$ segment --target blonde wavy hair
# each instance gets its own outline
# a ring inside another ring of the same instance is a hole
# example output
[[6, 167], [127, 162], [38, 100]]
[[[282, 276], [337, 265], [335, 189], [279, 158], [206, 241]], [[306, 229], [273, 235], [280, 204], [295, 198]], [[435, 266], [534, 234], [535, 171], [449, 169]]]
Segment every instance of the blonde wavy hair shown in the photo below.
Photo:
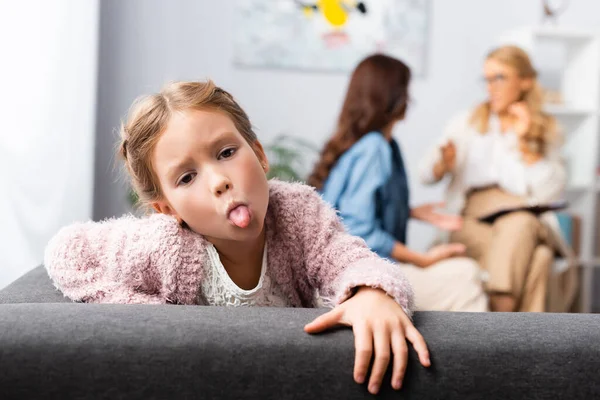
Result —
[[[486, 56], [486, 60], [492, 59], [504, 65], [514, 68], [517, 72], [520, 78], [528, 78], [532, 80], [532, 84], [531, 88], [523, 93], [522, 99], [529, 108], [531, 115], [531, 128], [524, 138], [529, 149], [544, 155], [550, 143], [555, 142], [558, 138], [558, 130], [555, 118], [543, 111], [544, 92], [537, 79], [537, 72], [534, 68], [528, 55], [524, 50], [516, 46], [503, 46], [493, 50]], [[482, 135], [489, 131], [489, 120], [491, 112], [489, 101], [486, 101], [477, 106], [472, 115], [470, 122]]]

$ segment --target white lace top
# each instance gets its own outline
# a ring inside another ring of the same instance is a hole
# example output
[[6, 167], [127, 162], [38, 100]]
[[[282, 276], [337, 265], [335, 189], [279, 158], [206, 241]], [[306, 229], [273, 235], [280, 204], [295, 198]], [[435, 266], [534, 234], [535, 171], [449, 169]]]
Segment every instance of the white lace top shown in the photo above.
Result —
[[267, 252], [267, 247], [265, 243], [265, 246], [259, 282], [255, 288], [248, 290], [243, 289], [237, 286], [230, 278], [221, 261], [218, 253], [216, 249], [213, 245], [209, 245], [207, 249], [210, 261], [205, 267], [205, 277], [202, 281], [201, 286], [201, 304], [216, 306], [254, 306], [287, 307], [291, 305], [275, 282], [269, 275], [268, 271]]

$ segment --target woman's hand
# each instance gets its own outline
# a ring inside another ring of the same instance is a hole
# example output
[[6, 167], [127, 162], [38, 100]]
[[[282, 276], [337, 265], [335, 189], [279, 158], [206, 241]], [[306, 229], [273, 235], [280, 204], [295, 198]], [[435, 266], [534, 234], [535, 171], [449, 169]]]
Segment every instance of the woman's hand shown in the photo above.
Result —
[[513, 126], [513, 128], [519, 139], [519, 150], [521, 151], [524, 162], [529, 165], [533, 164], [540, 160], [542, 157], [539, 150], [539, 145], [536, 145], [534, 140], [532, 145], [531, 138], [527, 138], [531, 127], [531, 113], [527, 105], [523, 102], [513, 103], [509, 108], [509, 111], [515, 119]]
[[454, 170], [456, 158], [456, 147], [452, 140], [449, 140], [445, 145], [441, 147], [442, 159], [447, 172], [451, 172]]
[[452, 243], [448, 244], [444, 244], [433, 247], [425, 254], [422, 261], [417, 266], [424, 267], [428, 267], [438, 262], [455, 256], [459, 256], [464, 254], [466, 250], [466, 246], [464, 244], [456, 243]]
[[525, 137], [529, 131], [531, 126], [531, 113], [526, 103], [524, 102], [517, 102], [509, 106], [508, 111], [514, 117], [513, 129], [517, 135], [521, 139]]
[[407, 364], [408, 354], [406, 339], [410, 341], [418, 354], [421, 364], [428, 368], [431, 364], [426, 343], [403, 310], [395, 301], [381, 290], [367, 287], [361, 287], [354, 296], [332, 310], [320, 316], [304, 327], [307, 333], [318, 333], [339, 325], [352, 326], [355, 338], [355, 354], [354, 379], [359, 384], [364, 383], [373, 354], [374, 358], [368, 386], [369, 392], [373, 394], [378, 393], [390, 360], [393, 362], [392, 387], [397, 390], [401, 387]]
[[456, 231], [461, 229], [463, 224], [463, 218], [460, 216], [440, 213], [436, 212], [436, 209], [445, 207], [445, 203], [428, 203], [411, 209], [411, 217], [431, 224], [445, 231]]
[[439, 180], [443, 178], [447, 173], [453, 172], [456, 164], [456, 147], [453, 141], [449, 140], [446, 144], [440, 147], [440, 153], [441, 157], [439, 161], [434, 165], [434, 169], [433, 173], [436, 179]]

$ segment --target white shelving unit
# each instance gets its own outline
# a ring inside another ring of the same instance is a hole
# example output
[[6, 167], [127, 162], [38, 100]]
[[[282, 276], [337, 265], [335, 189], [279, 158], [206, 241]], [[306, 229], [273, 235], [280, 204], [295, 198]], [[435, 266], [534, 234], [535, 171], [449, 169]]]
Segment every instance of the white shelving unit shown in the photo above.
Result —
[[597, 222], [600, 217], [597, 213], [598, 198], [600, 194], [600, 183], [596, 166], [600, 165], [599, 149], [600, 105], [600, 37], [597, 32], [588, 32], [558, 27], [527, 27], [502, 34], [497, 44], [512, 44], [520, 46], [529, 53], [538, 72], [542, 86], [560, 93], [563, 101], [559, 104], [546, 104], [545, 110], [556, 117], [563, 129], [564, 137], [564, 154], [569, 176], [569, 184], [565, 195], [570, 204], [570, 212], [578, 215], [582, 218], [581, 249], [580, 256], [583, 267], [581, 306], [584, 312], [591, 312], [593, 297], [593, 272], [598, 263], [585, 260], [599, 260], [600, 249], [596, 249], [598, 227]]

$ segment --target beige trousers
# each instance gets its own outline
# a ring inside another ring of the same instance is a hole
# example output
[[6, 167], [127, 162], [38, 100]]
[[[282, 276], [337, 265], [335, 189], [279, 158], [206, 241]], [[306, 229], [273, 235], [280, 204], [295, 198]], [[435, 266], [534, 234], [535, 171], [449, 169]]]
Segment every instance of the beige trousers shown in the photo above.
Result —
[[483, 289], [481, 272], [476, 262], [465, 257], [444, 260], [426, 268], [422, 268], [405, 264], [399, 266], [413, 287], [415, 297], [416, 309], [420, 311], [447, 311], [480, 312], [489, 311], [488, 298]]
[[491, 224], [479, 222], [477, 217], [504, 207], [524, 204], [523, 199], [507, 193], [496, 187], [470, 193], [467, 199], [466, 207], [463, 212], [464, 222], [463, 229], [451, 235], [451, 241], [463, 243], [467, 246], [467, 255], [475, 259], [488, 274], [486, 288], [489, 294], [510, 294], [516, 301], [516, 311], [535, 312], [545, 311], [546, 299], [550, 270], [554, 256], [554, 251], [548, 243], [549, 235], [548, 230], [535, 215], [527, 212], [516, 212], [500, 217]]

